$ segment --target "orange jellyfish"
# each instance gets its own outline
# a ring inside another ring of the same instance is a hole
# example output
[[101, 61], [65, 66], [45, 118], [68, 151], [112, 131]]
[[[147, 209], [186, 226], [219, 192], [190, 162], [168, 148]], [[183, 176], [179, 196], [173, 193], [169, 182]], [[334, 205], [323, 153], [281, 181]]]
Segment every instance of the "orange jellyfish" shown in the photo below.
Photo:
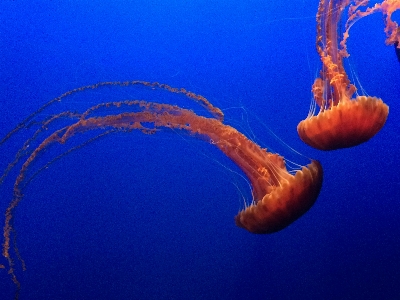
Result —
[[[283, 157], [269, 152], [256, 144], [234, 128], [223, 123], [223, 113], [205, 98], [182, 89], [175, 89], [163, 84], [135, 81], [131, 82], [106, 82], [73, 90], [49, 102], [18, 125], [2, 142], [3, 143], [12, 135], [24, 128], [33, 124], [39, 124], [35, 133], [22, 147], [6, 170], [1, 180], [21, 161], [22, 165], [14, 184], [13, 197], [5, 213], [3, 255], [8, 261], [10, 274], [19, 291], [19, 283], [14, 271], [13, 255], [24, 263], [12, 238], [15, 233], [13, 226], [14, 211], [23, 198], [23, 189], [38, 172], [47, 168], [56, 160], [100, 137], [118, 131], [130, 132], [137, 129], [147, 134], [153, 134], [164, 128], [187, 131], [192, 135], [208, 140], [238, 165], [249, 178], [253, 191], [253, 202], [235, 216], [235, 224], [253, 233], [273, 233], [283, 229], [303, 215], [316, 202], [322, 183], [322, 168], [318, 161], [313, 160], [306, 166], [293, 172], [288, 171]], [[102, 103], [89, 108], [84, 113], [79, 113], [66, 111], [46, 118], [39, 123], [34, 119], [37, 114], [68, 95], [90, 89], [95, 89], [107, 85], [143, 85], [185, 95], [205, 106], [215, 118], [208, 118], [177, 106], [134, 100], [116, 102]], [[32, 175], [28, 170], [41, 154], [53, 144], [67, 144], [72, 136], [103, 128], [103, 132], [87, 140], [83, 144], [73, 147], [51, 160]], [[69, 125], [53, 130], [39, 142], [38, 137], [46, 134], [47, 130], [61, 119], [71, 120]], [[38, 142], [34, 150], [28, 147], [34, 141]], [[106, 109], [114, 113], [107, 115], [103, 115]], [[15, 253], [11, 254], [13, 248]]]
[[[312, 87], [315, 102], [321, 108], [315, 116], [315, 104], [310, 110], [308, 117], [299, 123], [297, 128], [299, 136], [306, 144], [321, 150], [331, 150], [355, 146], [367, 141], [375, 135], [385, 124], [389, 110], [388, 106], [379, 98], [367, 96], [358, 96], [352, 99], [352, 95], [356, 92], [356, 88], [349, 80], [343, 65], [343, 58], [348, 57], [346, 44], [351, 26], [359, 19], [375, 12], [382, 12], [385, 17], [385, 32], [387, 36], [386, 44], [394, 44], [400, 40], [400, 35], [397, 23], [391, 20], [391, 16], [394, 11], [400, 8], [400, 0], [386, 0], [362, 11], [368, 3], [368, 0], [320, 0], [317, 16], [317, 33], [316, 46], [323, 65], [320, 77], [316, 79]], [[338, 28], [343, 11], [348, 7], [348, 16], [342, 36], [338, 35]]]

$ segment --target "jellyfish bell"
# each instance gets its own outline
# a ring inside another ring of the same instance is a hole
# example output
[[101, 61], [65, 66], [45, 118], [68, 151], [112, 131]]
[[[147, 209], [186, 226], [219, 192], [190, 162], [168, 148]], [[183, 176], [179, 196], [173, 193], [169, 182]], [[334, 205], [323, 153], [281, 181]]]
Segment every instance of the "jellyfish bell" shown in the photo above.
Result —
[[[253, 233], [261, 234], [278, 232], [291, 224], [309, 210], [315, 202], [321, 189], [323, 173], [322, 168], [319, 162], [314, 160], [309, 164], [296, 172], [295, 174], [290, 176], [286, 173], [279, 175], [279, 185], [275, 185], [270, 191], [259, 197], [255, 202], [238, 213], [235, 218], [236, 225], [245, 229]], [[256, 182], [260, 184], [264, 180], [260, 179]], [[257, 191], [257, 185], [253, 184], [255, 191]], [[262, 189], [262, 185], [258, 188]]]
[[298, 134], [302, 141], [314, 148], [321, 150], [332, 150], [356, 146], [367, 141], [377, 134], [383, 127], [387, 119], [389, 111], [389, 107], [380, 98], [367, 96], [357, 96], [356, 98], [340, 102], [329, 109], [322, 111], [315, 116], [311, 116], [299, 123], [297, 127]]
[[[320, 163], [305, 156], [291, 147], [277, 134], [255, 115], [250, 113], [250, 123], [247, 122], [251, 133], [247, 134], [253, 138], [250, 144], [247, 139], [240, 141], [241, 149], [250, 149], [228, 155], [241, 169], [249, 180], [252, 193], [251, 201], [246, 201], [235, 217], [235, 225], [255, 234], [269, 234], [277, 232], [289, 226], [309, 210], [314, 204], [321, 189], [323, 177], [323, 171]], [[263, 136], [262, 140], [256, 137], [250, 128], [257, 128], [257, 135]], [[239, 154], [246, 155], [247, 159], [240, 159]]]

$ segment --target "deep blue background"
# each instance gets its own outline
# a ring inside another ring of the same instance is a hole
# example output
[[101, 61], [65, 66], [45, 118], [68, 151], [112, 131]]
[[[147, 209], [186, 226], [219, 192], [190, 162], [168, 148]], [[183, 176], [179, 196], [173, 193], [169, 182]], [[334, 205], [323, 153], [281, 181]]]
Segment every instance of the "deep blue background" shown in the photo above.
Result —
[[[251, 200], [251, 193], [239, 170], [211, 145], [174, 132], [146, 136], [136, 133], [109, 136], [67, 156], [36, 177], [25, 191], [25, 198], [14, 214], [19, 248], [28, 270], [23, 273], [17, 261], [16, 268], [22, 287], [20, 299], [400, 299], [400, 177], [399, 173], [400, 67], [392, 47], [385, 46], [381, 15], [377, 15], [361, 20], [352, 28], [348, 46], [351, 56], [346, 68], [354, 71], [366, 93], [383, 98], [390, 107], [389, 119], [383, 130], [369, 142], [355, 148], [325, 153], [311, 149], [300, 141], [296, 132], [297, 123], [306, 117], [311, 97], [310, 88], [320, 65], [315, 49], [315, 15], [318, 4], [317, 0], [265, 1], [14, 1], [4, 0], [0, 6], [0, 120], [2, 137], [27, 115], [51, 99], [73, 88], [102, 81], [136, 79], [161, 82], [188, 89], [205, 96], [225, 112], [228, 122], [264, 146], [275, 148], [278, 143], [264, 127], [272, 129], [280, 138], [305, 155], [320, 160], [325, 170], [324, 184], [318, 201], [307, 214], [283, 231], [272, 235], [253, 235], [235, 226], [233, 217], [243, 206], [242, 195]], [[97, 101], [90, 92], [71, 99], [69, 108], [81, 109], [117, 96], [106, 89], [96, 91]], [[11, 160], [17, 148], [26, 138], [23, 131], [17, 138], [2, 146], [0, 156], [3, 169]], [[13, 299], [14, 287], [5, 270], [0, 270], [0, 299]], [[1, 187], [0, 209], [4, 211], [10, 199], [11, 180]], [[175, 104], [173, 96], [151, 98], [151, 92], [149, 100]], [[128, 89], [121, 99], [135, 98], [135, 89]], [[289, 155], [291, 151], [283, 146], [282, 155]]]

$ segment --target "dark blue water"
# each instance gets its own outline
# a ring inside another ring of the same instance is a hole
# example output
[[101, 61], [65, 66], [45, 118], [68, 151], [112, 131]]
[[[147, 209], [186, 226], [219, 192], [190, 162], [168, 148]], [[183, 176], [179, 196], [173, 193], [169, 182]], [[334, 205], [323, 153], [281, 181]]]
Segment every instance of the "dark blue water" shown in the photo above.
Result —
[[[233, 217], [243, 206], [243, 198], [251, 199], [251, 192], [239, 169], [211, 145], [178, 132], [162, 132], [149, 136], [137, 132], [110, 135], [64, 157], [36, 176], [24, 191], [25, 197], [16, 210], [14, 223], [20, 253], [28, 269], [23, 273], [19, 261], [15, 262], [16, 273], [21, 283], [20, 299], [400, 299], [400, 177], [399, 173], [400, 67], [393, 48], [385, 46], [381, 15], [365, 18], [352, 27], [348, 48], [351, 56], [346, 67], [352, 80], [357, 79], [367, 94], [381, 97], [391, 108], [385, 128], [370, 141], [355, 148], [325, 153], [311, 149], [300, 141], [296, 132], [297, 123], [306, 117], [311, 97], [310, 88], [321, 64], [315, 50], [315, 18], [318, 2], [305, 0], [276, 1], [3, 1], [0, 7], [0, 120], [2, 137], [29, 114], [51, 99], [73, 88], [102, 81], [135, 80], [157, 81], [190, 90], [203, 95], [225, 112], [227, 122], [265, 147], [278, 148], [279, 144], [267, 130], [265, 125], [292, 147], [309, 157], [320, 160], [325, 170], [324, 184], [318, 200], [309, 212], [285, 230], [271, 235], [253, 235], [235, 226]], [[81, 110], [102, 101], [141, 98], [135, 88], [115, 91], [106, 88], [72, 97], [60, 105], [61, 109]], [[0, 153], [2, 169], [12, 160], [18, 148], [29, 136], [26, 129], [2, 146]], [[0, 269], [0, 299], [13, 299], [15, 287], [5, 269]], [[1, 188], [0, 210], [4, 211], [12, 197], [12, 185], [16, 170]], [[183, 99], [174, 95], [145, 93], [146, 100], [176, 104]], [[36, 168], [64, 150], [56, 147], [41, 157]], [[284, 146], [279, 152], [284, 156], [291, 155], [290, 149]], [[188, 101], [183, 106], [197, 110], [198, 106]], [[8, 264], [2, 257], [0, 264]]]

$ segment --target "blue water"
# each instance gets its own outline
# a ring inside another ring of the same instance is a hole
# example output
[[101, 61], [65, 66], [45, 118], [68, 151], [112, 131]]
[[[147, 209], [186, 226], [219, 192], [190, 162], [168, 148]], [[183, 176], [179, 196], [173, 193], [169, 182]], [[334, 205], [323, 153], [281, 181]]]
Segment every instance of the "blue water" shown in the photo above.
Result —
[[[263, 146], [278, 150], [284, 156], [292, 154], [288, 147], [281, 147], [267, 127], [288, 144], [306, 156], [320, 160], [324, 168], [324, 184], [318, 200], [308, 213], [283, 231], [270, 235], [254, 235], [235, 226], [233, 217], [243, 206], [243, 198], [251, 200], [251, 192], [239, 169], [211, 145], [182, 133], [162, 132], [149, 136], [137, 132], [110, 135], [64, 157], [36, 176], [24, 191], [25, 197], [16, 210], [14, 223], [20, 253], [28, 268], [23, 273], [19, 260], [15, 261], [16, 273], [21, 284], [20, 299], [400, 299], [400, 177], [399, 172], [400, 124], [400, 66], [393, 48], [385, 46], [381, 15], [365, 18], [352, 27], [348, 47], [351, 55], [346, 66], [351, 79], [357, 78], [367, 94], [381, 97], [390, 107], [389, 118], [384, 128], [370, 141], [358, 147], [326, 153], [311, 149], [299, 140], [296, 130], [297, 123], [306, 117], [311, 97], [310, 88], [321, 64], [315, 50], [315, 15], [318, 4], [317, 0], [264, 1], [2, 1], [0, 8], [0, 107], [1, 137], [16, 126], [22, 119], [48, 101], [71, 89], [101, 81], [134, 80], [156, 81], [187, 89], [203, 95], [224, 111], [227, 123], [237, 128]], [[97, 103], [110, 100], [140, 98], [135, 88], [124, 90], [103, 89], [78, 95], [59, 105], [62, 109], [82, 110]], [[27, 128], [0, 148], [1, 167], [5, 168], [13, 158], [19, 146], [29, 137]], [[0, 299], [13, 299], [15, 287], [5, 269], [0, 269]], [[4, 211], [12, 197], [12, 186], [15, 170], [1, 188], [0, 210]], [[145, 92], [146, 100], [177, 104], [180, 96]], [[64, 150], [60, 147], [46, 152], [37, 164], [43, 164]], [[183, 106], [197, 111], [198, 105], [186, 101]], [[0, 264], [8, 265], [2, 256]], [[298, 163], [305, 163], [298, 154]]]

